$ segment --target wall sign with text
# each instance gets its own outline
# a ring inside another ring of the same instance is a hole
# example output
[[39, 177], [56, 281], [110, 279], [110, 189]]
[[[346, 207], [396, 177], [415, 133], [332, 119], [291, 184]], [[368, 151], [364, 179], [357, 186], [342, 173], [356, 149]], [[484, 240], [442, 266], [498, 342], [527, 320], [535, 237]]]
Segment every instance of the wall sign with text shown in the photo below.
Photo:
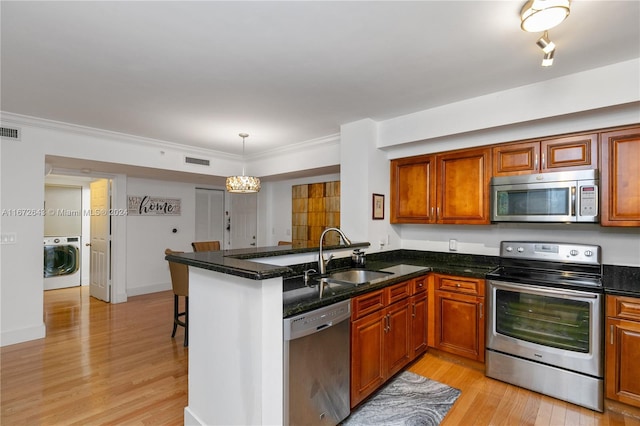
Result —
[[181, 215], [181, 199], [157, 197], [147, 196], [149, 195], [139, 196], [134, 196], [128, 195], [128, 215], [162, 216], [163, 215]]

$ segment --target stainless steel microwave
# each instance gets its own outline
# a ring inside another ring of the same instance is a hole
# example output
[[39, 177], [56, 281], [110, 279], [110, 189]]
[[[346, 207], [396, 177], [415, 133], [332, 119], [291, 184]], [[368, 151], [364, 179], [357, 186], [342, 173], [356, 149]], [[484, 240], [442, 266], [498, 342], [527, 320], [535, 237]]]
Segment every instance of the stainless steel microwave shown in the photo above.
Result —
[[500, 177], [494, 177], [491, 181], [491, 221], [496, 222], [599, 222], [599, 211], [598, 170], [582, 170], [581, 171], [546, 173]]

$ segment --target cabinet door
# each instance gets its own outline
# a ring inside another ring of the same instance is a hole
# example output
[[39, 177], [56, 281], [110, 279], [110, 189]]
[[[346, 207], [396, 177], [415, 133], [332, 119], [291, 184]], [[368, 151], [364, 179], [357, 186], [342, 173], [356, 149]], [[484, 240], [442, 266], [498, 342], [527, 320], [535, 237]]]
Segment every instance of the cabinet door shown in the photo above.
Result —
[[436, 176], [437, 190], [436, 215], [438, 223], [455, 224], [490, 224], [490, 200], [489, 193], [491, 172], [490, 161], [490, 148], [482, 148], [459, 151], [437, 156], [437, 165]]
[[541, 142], [541, 150], [540, 172], [551, 172], [571, 170], [592, 169], [597, 168], [597, 134], [592, 134], [588, 135], [580, 135], [546, 140]]
[[351, 408], [363, 400], [386, 381], [384, 359], [384, 340], [386, 332], [386, 311], [382, 309], [352, 322], [351, 329]]
[[607, 318], [607, 327], [609, 335], [607, 340], [605, 357], [606, 363], [605, 379], [606, 397], [612, 399], [635, 406], [640, 408], [640, 365], [637, 358], [640, 353], [640, 322], [629, 321], [611, 318]]
[[429, 223], [433, 221], [433, 207], [436, 203], [432, 200], [433, 194], [433, 176], [434, 172], [433, 157], [428, 155], [391, 160], [390, 196], [391, 200], [390, 209], [390, 223]]
[[492, 151], [493, 163], [493, 176], [497, 176], [518, 175], [535, 173], [539, 169], [540, 149], [540, 142], [534, 142], [499, 145], [494, 147]]
[[412, 347], [411, 359], [415, 359], [416, 357], [427, 349], [427, 323], [428, 313], [427, 292], [422, 292], [410, 299], [411, 317], [411, 349]]
[[407, 365], [411, 361], [410, 330], [411, 318], [409, 300], [404, 299], [389, 306], [386, 310], [386, 316], [387, 326], [385, 338], [386, 377], [390, 377]]
[[625, 130], [603, 133], [601, 137], [601, 175], [600, 179], [601, 197], [601, 226], [640, 226], [640, 166], [640, 128], [634, 128]]
[[482, 362], [484, 361], [484, 298], [441, 291], [436, 291], [436, 348]]

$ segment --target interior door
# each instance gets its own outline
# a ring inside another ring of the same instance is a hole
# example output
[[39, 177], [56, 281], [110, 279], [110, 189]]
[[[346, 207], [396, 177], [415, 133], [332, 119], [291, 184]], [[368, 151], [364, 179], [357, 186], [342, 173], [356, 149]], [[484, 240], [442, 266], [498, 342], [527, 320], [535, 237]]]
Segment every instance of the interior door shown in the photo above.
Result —
[[196, 188], [195, 235], [195, 241], [220, 241], [222, 249], [227, 247], [224, 240], [225, 236], [225, 227], [224, 191], [210, 189]]
[[230, 237], [232, 249], [255, 247], [257, 244], [256, 236], [257, 232], [257, 193], [251, 193], [249, 194], [230, 194], [231, 202], [231, 216]]
[[107, 179], [101, 179], [90, 183], [91, 210], [90, 231], [91, 240], [90, 247], [90, 295], [98, 299], [108, 302], [110, 301], [110, 289], [111, 273], [110, 252], [111, 216], [109, 213], [111, 206], [111, 196], [110, 191], [111, 185], [111, 181]]

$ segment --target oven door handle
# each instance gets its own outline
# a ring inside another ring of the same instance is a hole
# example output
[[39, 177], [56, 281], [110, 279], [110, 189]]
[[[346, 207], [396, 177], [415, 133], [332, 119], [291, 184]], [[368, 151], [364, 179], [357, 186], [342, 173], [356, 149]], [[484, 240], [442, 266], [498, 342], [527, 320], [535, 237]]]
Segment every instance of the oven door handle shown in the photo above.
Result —
[[563, 289], [561, 290], [528, 285], [515, 285], [496, 281], [492, 281], [494, 288], [501, 288], [508, 289], [520, 292], [524, 292], [543, 295], [552, 295], [563, 298], [570, 299], [597, 299], [600, 294], [596, 294], [579, 291], [568, 289]]

